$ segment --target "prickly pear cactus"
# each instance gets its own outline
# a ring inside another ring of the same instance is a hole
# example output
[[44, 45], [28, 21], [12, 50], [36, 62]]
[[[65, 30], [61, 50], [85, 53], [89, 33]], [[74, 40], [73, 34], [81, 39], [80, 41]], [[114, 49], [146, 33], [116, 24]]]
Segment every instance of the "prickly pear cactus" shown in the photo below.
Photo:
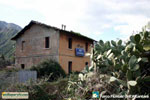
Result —
[[[133, 94], [142, 93], [140, 94], [150, 93], [150, 88], [143, 84], [147, 84], [149, 87], [148, 82], [150, 83], [150, 39], [150, 32], [148, 31], [143, 31], [138, 34], [133, 35], [131, 36], [129, 41], [125, 44], [122, 44], [122, 41], [120, 40], [116, 42], [114, 41], [108, 42], [110, 41], [105, 42], [105, 43], [101, 40], [97, 43], [94, 49], [93, 56], [93, 60], [96, 64], [97, 70], [98, 68], [98, 73], [102, 74], [106, 74], [110, 76], [110, 83], [117, 82], [121, 85], [127, 90], [123, 91], [125, 90], [121, 91], [124, 92], [127, 94]], [[143, 91], [143, 89], [146, 89], [146, 91]]]
[[87, 68], [80, 73], [79, 76], [78, 80], [73, 83], [70, 84], [70, 88], [74, 84], [76, 84], [73, 92], [78, 94], [73, 96], [76, 96], [80, 94], [80, 97], [89, 97], [89, 95], [93, 90], [97, 90], [100, 91], [101, 95], [106, 93], [107, 94], [120, 94], [124, 95], [128, 94], [129, 95], [133, 94], [150, 95], [150, 86], [149, 88], [150, 80], [150, 31], [146, 31], [146, 29], [143, 29], [143, 31], [129, 37], [131, 38], [125, 43], [124, 44], [122, 40], [114, 41], [109, 41], [103, 42], [101, 39], [92, 49], [90, 54], [87, 54], [88, 57], [89, 55], [92, 61], [91, 65], [87, 71]]

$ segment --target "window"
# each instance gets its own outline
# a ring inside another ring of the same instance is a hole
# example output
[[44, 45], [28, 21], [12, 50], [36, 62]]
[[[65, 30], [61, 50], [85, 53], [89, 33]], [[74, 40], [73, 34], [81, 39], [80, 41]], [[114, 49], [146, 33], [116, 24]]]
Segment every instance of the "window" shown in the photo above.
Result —
[[72, 61], [69, 61], [68, 64], [68, 73], [71, 73], [72, 71]]
[[87, 71], [89, 71], [88, 62], [85, 62], [85, 67]]
[[24, 69], [25, 68], [25, 64], [21, 64], [21, 68]]
[[88, 43], [86, 41], [85, 46], [85, 51], [88, 52]]
[[22, 46], [21, 50], [23, 51], [25, 46], [25, 41], [22, 41]]
[[49, 48], [50, 46], [50, 38], [49, 37], [45, 37], [45, 48]]
[[88, 66], [88, 62], [85, 62], [85, 65]]
[[72, 38], [69, 38], [68, 41], [68, 48], [71, 49], [72, 49]]

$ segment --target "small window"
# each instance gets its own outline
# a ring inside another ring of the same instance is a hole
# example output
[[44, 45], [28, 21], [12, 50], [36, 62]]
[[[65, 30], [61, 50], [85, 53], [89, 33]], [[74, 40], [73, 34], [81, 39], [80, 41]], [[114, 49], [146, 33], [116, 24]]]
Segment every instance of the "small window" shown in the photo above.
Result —
[[49, 37], [45, 37], [45, 48], [49, 48], [50, 46], [50, 38]]
[[88, 43], [86, 41], [85, 45], [85, 49], [87, 53], [88, 51]]
[[89, 70], [88, 62], [85, 62], [85, 65], [86, 71], [90, 71]]
[[72, 49], [72, 38], [69, 38], [68, 41], [68, 48], [71, 49]]
[[85, 62], [85, 65], [88, 66], [88, 62]]
[[25, 41], [22, 41], [22, 46], [21, 50], [23, 51], [25, 46]]
[[68, 73], [70, 74], [72, 71], [72, 61], [69, 61], [68, 64]]
[[25, 68], [25, 64], [21, 64], [21, 69], [24, 69]]

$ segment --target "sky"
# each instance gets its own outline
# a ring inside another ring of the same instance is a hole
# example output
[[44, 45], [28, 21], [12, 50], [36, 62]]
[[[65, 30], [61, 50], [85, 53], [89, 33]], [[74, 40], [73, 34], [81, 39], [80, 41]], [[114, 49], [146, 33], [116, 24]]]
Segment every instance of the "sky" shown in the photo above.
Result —
[[14, 23], [22, 27], [22, 28], [26, 26], [31, 20], [33, 20], [47, 24], [53, 26], [60, 28], [62, 24], [66, 25], [66, 30], [71, 31], [77, 32], [92, 38], [98, 41], [99, 40], [105, 40], [103, 41], [112, 40], [116, 40], [121, 39], [125, 40], [129, 38], [129, 36], [140, 31], [141, 31], [142, 27], [146, 25], [150, 20], [150, 0], [0, 0], [0, 19], [1, 21], [5, 21], [9, 23]]

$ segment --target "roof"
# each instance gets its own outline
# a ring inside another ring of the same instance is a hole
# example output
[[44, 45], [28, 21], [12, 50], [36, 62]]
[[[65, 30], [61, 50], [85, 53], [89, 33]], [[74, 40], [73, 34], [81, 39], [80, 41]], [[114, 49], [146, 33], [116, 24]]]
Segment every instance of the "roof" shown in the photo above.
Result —
[[60, 29], [56, 27], [53, 27], [49, 25], [46, 25], [46, 24], [35, 21], [32, 20], [32, 21], [19, 32], [18, 31], [17, 35], [12, 38], [12, 40], [16, 40], [18, 38], [23, 34], [25, 34], [23, 33], [31, 27], [33, 26], [31, 25], [37, 25], [44, 26], [45, 27], [54, 29], [60, 31], [64, 32], [68, 34], [70, 34], [84, 38], [92, 41], [96, 41], [93, 39], [88, 37], [76, 32], [64, 30]]

